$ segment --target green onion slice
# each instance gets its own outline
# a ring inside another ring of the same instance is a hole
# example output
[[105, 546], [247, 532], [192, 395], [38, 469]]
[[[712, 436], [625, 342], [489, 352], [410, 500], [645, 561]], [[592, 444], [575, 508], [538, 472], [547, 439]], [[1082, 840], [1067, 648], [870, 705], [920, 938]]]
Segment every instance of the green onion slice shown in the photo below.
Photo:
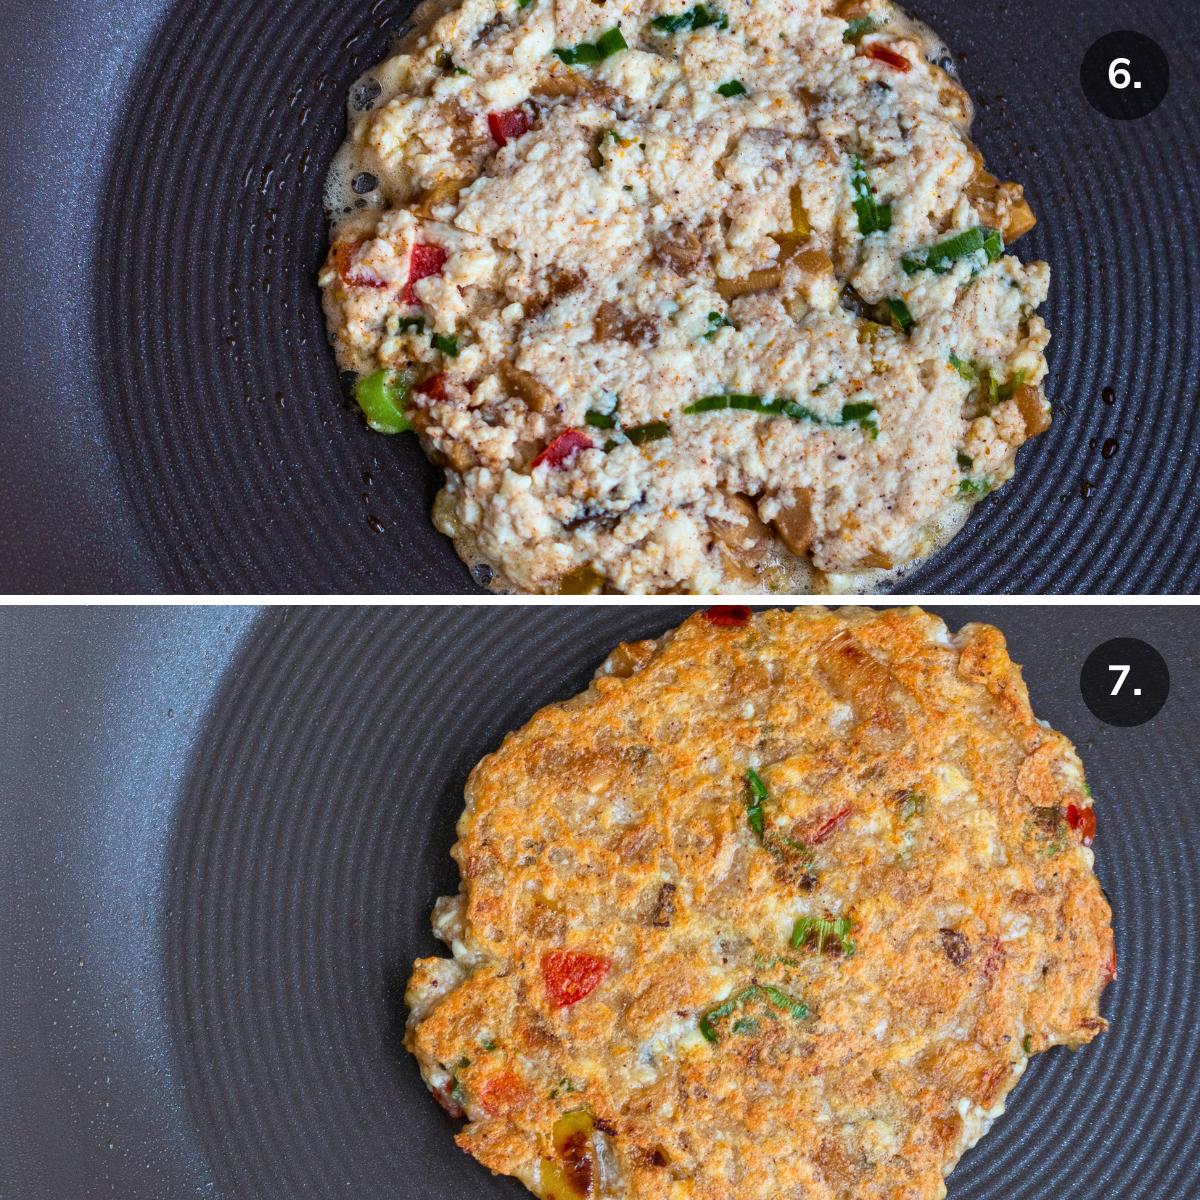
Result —
[[610, 413], [604, 413], [597, 410], [588, 410], [585, 414], [584, 420], [586, 424], [594, 428], [607, 429], [612, 429], [616, 427], [616, 418], [614, 414]]
[[971, 496], [982, 497], [987, 495], [991, 489], [989, 482], [983, 479], [965, 478], [960, 481], [958, 490], [961, 496]]
[[714, 311], [707, 314], [707, 328], [701, 336], [702, 340], [711, 341], [722, 327], [732, 327], [732, 323], [725, 314]]
[[971, 382], [975, 382], [978, 377], [976, 369], [969, 361], [959, 358], [955, 352], [951, 351], [948, 356], [948, 360], [950, 364], [964, 380]]
[[955, 260], [984, 251], [989, 262], [993, 262], [1000, 257], [1004, 249], [1003, 238], [999, 232], [980, 226], [962, 232], [917, 254], [902, 258], [902, 267], [906, 274], [911, 275], [926, 269], [942, 274], [946, 273]]
[[457, 357], [459, 353], [459, 348], [456, 336], [436, 333], [431, 337], [431, 344], [433, 348], [438, 350], [449, 357]]
[[768, 1001], [797, 1020], [803, 1020], [809, 1016], [809, 1010], [808, 1005], [795, 999], [776, 987], [768, 985], [762, 985], [762, 990]]
[[601, 59], [605, 59], [623, 50], [628, 49], [628, 45], [618, 25], [603, 33], [596, 43]]
[[397, 324], [397, 331], [402, 332], [413, 330], [419, 333], [424, 332], [425, 325], [424, 318], [420, 317], [406, 317], [399, 320]]
[[412, 426], [406, 415], [405, 407], [412, 388], [413, 378], [407, 373], [384, 369], [359, 379], [355, 391], [356, 400], [370, 428], [380, 433], [395, 434], [411, 430]]
[[658, 33], [671, 34], [681, 31], [694, 31], [710, 26], [720, 29], [728, 29], [728, 18], [724, 13], [711, 11], [703, 4], [698, 4], [691, 9], [675, 14], [664, 14], [654, 18], [651, 22], [652, 28]]
[[860, 233], [864, 236], [877, 232], [885, 232], [891, 229], [892, 221], [892, 208], [890, 204], [882, 205], [878, 204], [871, 189], [862, 158], [855, 152], [851, 157], [851, 184], [856, 198], [852, 203], [858, 218]]
[[875, 438], [879, 431], [877, 415], [874, 405], [869, 403], [857, 403], [844, 406], [838, 418], [828, 418], [792, 400], [730, 393], [703, 397], [682, 410], [686, 414], [695, 414], [728, 409], [750, 411], [766, 415], [782, 415], [794, 420], [804, 420], [823, 425], [838, 426], [859, 425]]
[[747, 817], [748, 823], [760, 843], [763, 841], [764, 827], [764, 804], [769, 798], [769, 792], [764, 782], [753, 768], [748, 768], [744, 777], [748, 787], [747, 806]]
[[832, 939], [836, 939], [843, 953], [849, 957], [855, 953], [856, 948], [848, 936], [851, 929], [851, 921], [847, 916], [834, 919], [815, 917], [799, 917], [795, 923], [790, 941], [792, 948], [796, 949], [810, 942], [814, 944], [818, 954], [822, 953], [827, 943]]
[[903, 334], [908, 334], [914, 326], [915, 322], [907, 305], [902, 299], [888, 299], [887, 304], [893, 321]]
[[556, 48], [552, 51], [566, 65], [582, 65], [602, 61], [628, 47], [619, 27], [614, 26], [600, 36], [596, 43], [583, 42], [573, 47]]
[[738, 79], [732, 79], [716, 87], [717, 93], [725, 97], [733, 97], [747, 94], [745, 86]]
[[[805, 1019], [811, 1014], [807, 1004], [790, 996], [780, 988], [774, 986], [752, 984], [727, 1000], [709, 1009], [700, 1016], [698, 1023], [701, 1034], [711, 1043], [716, 1044], [720, 1039], [717, 1023], [730, 1016], [734, 1011], [759, 998], [764, 998], [772, 1005], [787, 1013], [798, 1021]], [[752, 1032], [744, 1027], [739, 1029], [740, 1020], [733, 1026], [734, 1032]]]
[[622, 430], [626, 438], [634, 445], [641, 445], [647, 442], [658, 440], [669, 436], [670, 431], [667, 422], [655, 421]]
[[855, 43], [863, 37], [879, 28], [879, 22], [873, 17], [855, 18], [848, 22], [847, 28], [844, 32], [842, 40], [846, 43]]

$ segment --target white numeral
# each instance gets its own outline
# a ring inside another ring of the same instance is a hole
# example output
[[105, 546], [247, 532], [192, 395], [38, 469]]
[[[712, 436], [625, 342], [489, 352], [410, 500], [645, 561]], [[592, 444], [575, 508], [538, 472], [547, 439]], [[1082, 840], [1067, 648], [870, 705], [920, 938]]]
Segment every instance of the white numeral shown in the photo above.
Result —
[[1109, 68], [1109, 81], [1112, 87], [1118, 90], [1123, 90], [1130, 86], [1131, 76], [1127, 68], [1132, 61], [1127, 58], [1117, 58], [1112, 61]]
[[1129, 665], [1110, 665], [1108, 669], [1119, 673], [1119, 676], [1110, 694], [1114, 696], [1118, 694], [1131, 669]]

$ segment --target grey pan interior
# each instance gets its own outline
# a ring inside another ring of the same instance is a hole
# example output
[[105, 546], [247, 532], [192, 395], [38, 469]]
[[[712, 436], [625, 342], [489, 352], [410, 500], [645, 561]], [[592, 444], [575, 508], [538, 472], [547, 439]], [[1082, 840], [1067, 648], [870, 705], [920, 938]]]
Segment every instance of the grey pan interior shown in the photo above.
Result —
[[[438, 477], [410, 439], [373, 436], [345, 403], [324, 335], [314, 279], [326, 245], [320, 203], [323, 170], [344, 132], [343, 101], [350, 81], [383, 55], [411, 0], [108, 0], [0, 0], [0, 233], [0, 591], [366, 592], [453, 593], [475, 586], [428, 516]], [[1058, 409], [1053, 429], [1022, 451], [1018, 479], [981, 506], [953, 547], [908, 577], [901, 590], [934, 594], [1081, 592], [1194, 592], [1200, 585], [1200, 487], [1200, 243], [1193, 234], [1200, 203], [1200, 125], [1196, 121], [1200, 11], [1192, 0], [1065, 4], [1036, 0], [912, 0], [911, 7], [945, 36], [980, 107], [976, 135], [996, 172], [1025, 182], [1042, 223], [1017, 249], [1053, 262], [1051, 390]], [[1159, 111], [1136, 123], [1109, 122], [1088, 107], [1076, 82], [1081, 58], [1095, 38], [1134, 23], [1171, 55], [1172, 89]]]
[[[680, 618], [681, 608], [626, 607], [348, 610], [146, 609], [0, 612], [0, 1196], [7, 1200], [296, 1200], [463, 1200], [524, 1194], [513, 1182], [494, 1179], [453, 1147], [451, 1123], [426, 1093], [400, 1042], [401, 990], [412, 957], [435, 949], [427, 920], [434, 897], [458, 885], [448, 854], [468, 769], [543, 703], [574, 694], [617, 640], [656, 634]], [[1098, 799], [1097, 870], [1113, 902], [1121, 971], [1104, 1002], [1113, 1030], [1079, 1055], [1057, 1050], [1035, 1060], [998, 1125], [952, 1176], [952, 1200], [1177, 1200], [1200, 1195], [1200, 958], [1200, 805], [1197, 801], [1200, 613], [1195, 609], [1025, 608], [946, 610], [952, 628], [980, 616], [999, 624], [1026, 673], [1037, 713], [1077, 741]], [[1133, 731], [1099, 726], [1079, 698], [1078, 669], [1098, 642], [1125, 634], [1151, 640], [1171, 664], [1173, 694], [1156, 720]]]

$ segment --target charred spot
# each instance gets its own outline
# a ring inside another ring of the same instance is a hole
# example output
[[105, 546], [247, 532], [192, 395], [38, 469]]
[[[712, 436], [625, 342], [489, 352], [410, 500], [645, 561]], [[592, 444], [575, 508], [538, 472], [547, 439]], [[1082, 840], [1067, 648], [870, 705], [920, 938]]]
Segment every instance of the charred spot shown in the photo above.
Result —
[[667, 882], [660, 886], [650, 918], [651, 924], [657, 927], [669, 927], [675, 914], [676, 903], [677, 885]]
[[593, 1118], [593, 1123], [596, 1129], [609, 1136], [615, 1136], [617, 1132], [616, 1126], [604, 1118], [598, 1116]]
[[591, 1139], [582, 1130], [569, 1135], [561, 1145], [560, 1152], [564, 1173], [575, 1192], [580, 1195], [587, 1196], [591, 1195], [595, 1171], [594, 1152]]
[[970, 957], [972, 952], [968, 940], [961, 932], [943, 927], [939, 932], [943, 952], [947, 958], [954, 966], [959, 967], [965, 964]]
[[1056, 806], [1036, 806], [1033, 810], [1033, 821], [1039, 829], [1052, 833], [1057, 832], [1063, 820], [1061, 809]]

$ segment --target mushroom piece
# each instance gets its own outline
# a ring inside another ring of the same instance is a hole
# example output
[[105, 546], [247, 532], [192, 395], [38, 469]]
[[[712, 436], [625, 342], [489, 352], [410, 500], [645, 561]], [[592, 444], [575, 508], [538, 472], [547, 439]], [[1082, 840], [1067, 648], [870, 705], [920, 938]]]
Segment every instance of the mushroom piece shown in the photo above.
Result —
[[541, 413], [552, 412], [558, 403], [554, 393], [529, 372], [522, 370], [507, 360], [501, 363], [498, 373], [507, 390], [524, 400], [528, 407], [534, 411]]
[[472, 181], [470, 176], [464, 174], [439, 178], [424, 194], [413, 208], [414, 215], [426, 219], [434, 219], [432, 210], [435, 206], [452, 201]]
[[1022, 384], [1014, 392], [1013, 399], [1024, 421], [1027, 437], [1033, 437], [1047, 430], [1051, 423], [1051, 416], [1048, 404], [1046, 404], [1038, 388], [1028, 384]]
[[726, 494], [725, 501], [742, 520], [737, 520], [709, 515], [708, 522], [714, 534], [739, 562], [746, 566], [753, 567], [763, 562], [773, 543], [771, 532], [759, 517], [757, 507], [750, 498], [739, 494]]
[[622, 311], [617, 305], [607, 301], [600, 305], [594, 321], [594, 338], [599, 342], [618, 340], [642, 346], [652, 346], [657, 343], [659, 332], [657, 320], [648, 315], [631, 315]]
[[727, 301], [731, 301], [739, 296], [776, 289], [781, 286], [783, 275], [783, 266], [773, 266], [768, 268], [752, 271], [746, 276], [735, 279], [717, 278], [715, 284], [717, 292]]
[[1006, 246], [1011, 244], [1035, 227], [1037, 220], [1025, 198], [1022, 185], [1015, 182], [1002, 182], [986, 170], [982, 154], [973, 143], [969, 143], [969, 149], [975, 165], [975, 172], [966, 190], [967, 197], [973, 204], [983, 223], [1002, 232]]
[[815, 530], [815, 525], [812, 514], [812, 491], [805, 488], [797, 490], [788, 502], [782, 504], [778, 512], [772, 519], [771, 523], [779, 539], [792, 554], [803, 557], [810, 550]]
[[703, 260], [704, 256], [703, 246], [697, 234], [682, 223], [678, 222], [669, 228], [661, 238], [656, 242], [652, 256], [655, 261], [669, 267], [678, 275], [685, 276], [693, 273]]
[[558, 595], [587, 595], [600, 593], [604, 583], [604, 577], [589, 564], [578, 567], [560, 579], [557, 590]]

